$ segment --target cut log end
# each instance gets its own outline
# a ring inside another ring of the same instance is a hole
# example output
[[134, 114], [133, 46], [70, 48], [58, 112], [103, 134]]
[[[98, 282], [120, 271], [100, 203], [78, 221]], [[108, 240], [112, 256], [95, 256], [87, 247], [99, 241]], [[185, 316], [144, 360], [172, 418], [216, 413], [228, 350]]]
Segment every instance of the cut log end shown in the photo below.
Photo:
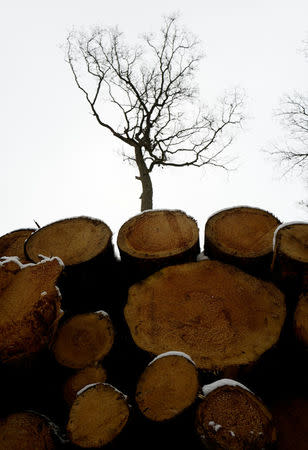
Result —
[[236, 450], [262, 448], [267, 448], [276, 442], [276, 432], [270, 413], [259, 399], [247, 390], [239, 386], [233, 386], [225, 385], [218, 388], [207, 394], [198, 407], [196, 415], [196, 428], [202, 443], [208, 448], [231, 450]]
[[29, 262], [29, 260], [26, 256], [24, 250], [24, 245], [26, 240], [30, 237], [32, 233], [36, 231], [35, 229], [21, 229], [6, 234], [0, 237], [0, 257], [5, 256], [18, 256], [20, 260], [23, 264]]
[[107, 378], [107, 374], [105, 369], [100, 365], [93, 365], [77, 371], [76, 373], [69, 377], [65, 383], [63, 390], [64, 399], [67, 405], [71, 406], [75, 400], [78, 392], [84, 387], [90, 384], [97, 383], [99, 382], [104, 383]]
[[198, 244], [199, 240], [199, 234], [197, 225], [195, 220], [185, 214], [184, 212], [175, 210], [152, 210], [134, 217], [126, 222], [121, 228], [118, 235], [118, 246], [121, 251], [130, 256], [143, 259], [149, 259], [164, 258], [180, 254], [189, 250]]
[[129, 291], [128, 301], [125, 307], [124, 313], [134, 341], [141, 348], [156, 355], [177, 349], [190, 355], [200, 369], [223, 370], [231, 366], [245, 365], [256, 361], [262, 354], [276, 343], [280, 335], [286, 312], [283, 294], [272, 284], [258, 279], [234, 267], [215, 261], [203, 261], [196, 263], [192, 263], [168, 267], [156, 273], [142, 282], [132, 286]]
[[242, 267], [249, 266], [263, 262], [267, 259], [269, 265], [272, 256], [273, 242], [273, 238], [275, 230], [279, 225], [280, 221], [270, 213], [261, 209], [249, 207], [235, 207], [218, 212], [209, 218], [205, 227], [205, 253], [214, 259], [219, 259], [225, 262], [229, 262]]
[[191, 405], [195, 401], [199, 386], [197, 369], [193, 362], [185, 357], [174, 354], [165, 354], [152, 362], [144, 371], [139, 380], [136, 391], [136, 401], [141, 412], [149, 419], [156, 421], [162, 421], [170, 419], [176, 416]]
[[67, 431], [70, 441], [74, 444], [86, 448], [92, 447], [99, 448], [111, 442], [120, 434], [127, 422], [129, 417], [129, 408], [125, 396], [111, 385], [102, 383], [98, 383], [83, 390], [77, 397], [72, 406], [69, 417], [69, 421], [67, 425]]
[[294, 293], [302, 291], [308, 291], [308, 223], [291, 223], [289, 224], [284, 224], [276, 230], [274, 242], [274, 252], [271, 267], [274, 279], [285, 289], [289, 290]]
[[97, 219], [82, 216], [58, 221], [41, 228], [30, 236], [25, 245], [26, 254], [33, 262], [39, 262], [42, 255], [49, 257], [54, 256], [58, 256], [64, 262], [65, 266], [69, 266], [86, 262], [92, 259], [106, 251], [110, 247], [112, 234], [110, 228], [103, 222]]
[[57, 447], [53, 428], [48, 420], [42, 416], [31, 412], [23, 412], [12, 414], [5, 418], [0, 420], [0, 450], [7, 450], [22, 449], [25, 450], [56, 450]]
[[108, 315], [101, 311], [76, 315], [69, 319], [59, 327], [52, 348], [56, 359], [61, 365], [76, 369], [81, 369], [85, 367], [101, 360], [108, 354], [113, 344], [114, 338], [114, 328]]

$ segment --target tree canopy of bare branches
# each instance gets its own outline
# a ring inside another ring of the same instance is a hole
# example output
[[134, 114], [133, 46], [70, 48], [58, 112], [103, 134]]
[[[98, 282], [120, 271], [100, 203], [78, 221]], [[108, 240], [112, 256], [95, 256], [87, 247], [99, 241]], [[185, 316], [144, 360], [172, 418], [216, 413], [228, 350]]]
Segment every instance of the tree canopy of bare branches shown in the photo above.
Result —
[[[243, 118], [242, 107], [244, 98], [236, 91], [226, 94], [214, 111], [200, 105], [198, 99], [198, 91], [195, 81], [195, 74], [202, 56], [201, 45], [197, 38], [178, 26], [178, 17], [170, 16], [165, 18], [159, 34], [144, 34], [141, 38], [142, 45], [128, 46], [122, 33], [116, 28], [94, 28], [89, 33], [72, 31], [67, 38], [66, 58], [71, 69], [77, 86], [83, 93], [95, 118], [100, 125], [130, 148], [126, 157], [138, 167], [138, 177], [142, 185], [141, 210], [153, 208], [153, 190], [151, 174], [155, 167], [166, 166], [180, 167], [191, 166], [200, 167], [206, 165], [227, 168], [227, 162], [221, 157], [233, 139], [233, 129], [241, 125]], [[107, 104], [112, 106], [112, 114], [105, 113]]]

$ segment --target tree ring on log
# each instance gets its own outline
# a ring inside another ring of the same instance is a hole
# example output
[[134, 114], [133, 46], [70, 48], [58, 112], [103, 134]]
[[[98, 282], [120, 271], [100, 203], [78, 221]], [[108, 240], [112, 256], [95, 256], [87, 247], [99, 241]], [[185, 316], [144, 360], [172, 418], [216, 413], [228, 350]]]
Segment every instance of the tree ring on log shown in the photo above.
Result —
[[227, 450], [249, 450], [267, 448], [275, 443], [277, 438], [271, 415], [263, 403], [251, 392], [239, 386], [222, 385], [206, 395], [197, 408], [196, 417], [196, 428], [203, 444], [208, 448]]
[[267, 264], [269, 269], [272, 256], [273, 248], [273, 238], [275, 230], [279, 225], [280, 221], [270, 213], [261, 209], [243, 206], [241, 207], [234, 207], [217, 212], [208, 219], [205, 228], [205, 252], [210, 258], [217, 259], [242, 267]]
[[41, 255], [48, 257], [54, 256], [58, 256], [67, 267], [89, 261], [104, 252], [111, 244], [112, 233], [109, 227], [102, 221], [89, 217], [81, 216], [55, 222], [41, 228], [31, 235], [26, 242], [25, 247], [26, 255], [33, 261], [38, 263], [41, 259]]
[[114, 331], [112, 323], [109, 317], [105, 312], [100, 312], [80, 314], [71, 317], [58, 328], [52, 347], [53, 352], [56, 359], [61, 365], [76, 369], [81, 369], [85, 367], [101, 360], [108, 354], [113, 344], [114, 338]]
[[117, 241], [119, 250], [135, 258], [148, 259], [165, 258], [182, 253], [194, 247], [199, 240], [199, 231], [195, 220], [179, 210], [150, 210], [136, 216], [128, 220], [121, 228], [119, 232]]
[[267, 350], [277, 342], [285, 319], [286, 310], [284, 296], [272, 283], [260, 280], [232, 266], [215, 261], [203, 261], [196, 263], [189, 263], [165, 268], [130, 288], [127, 303], [124, 311], [126, 320], [135, 343], [141, 348], [156, 355], [169, 351], [176, 350], [188, 353], [199, 368], [210, 370], [222, 370], [231, 366], [244, 365], [254, 362]]

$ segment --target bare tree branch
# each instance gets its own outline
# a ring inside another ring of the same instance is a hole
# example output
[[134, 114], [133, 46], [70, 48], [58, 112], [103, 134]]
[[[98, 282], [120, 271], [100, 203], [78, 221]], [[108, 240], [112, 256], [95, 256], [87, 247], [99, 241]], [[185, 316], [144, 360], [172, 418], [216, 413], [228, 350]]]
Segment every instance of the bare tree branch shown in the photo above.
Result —
[[[146, 208], [152, 208], [152, 187], [150, 174], [156, 166], [171, 166], [175, 167], [211, 165], [217, 167], [227, 168], [221, 157], [225, 150], [232, 144], [233, 130], [240, 126], [244, 118], [242, 113], [243, 99], [237, 91], [225, 96], [213, 112], [199, 105], [197, 99], [198, 90], [194, 80], [195, 74], [203, 54], [199, 40], [191, 33], [178, 26], [178, 18], [174, 16], [165, 17], [161, 30], [157, 35], [145, 34], [141, 37], [143, 45], [128, 48], [122, 35], [117, 28], [96, 28], [87, 34], [73, 32], [68, 35], [67, 42], [66, 57], [77, 86], [83, 93], [97, 122], [119, 139], [130, 146], [132, 152], [124, 158], [130, 162], [135, 161], [139, 173], [138, 178], [141, 182], [143, 190], [142, 199]], [[111, 115], [109, 106], [114, 106]]]

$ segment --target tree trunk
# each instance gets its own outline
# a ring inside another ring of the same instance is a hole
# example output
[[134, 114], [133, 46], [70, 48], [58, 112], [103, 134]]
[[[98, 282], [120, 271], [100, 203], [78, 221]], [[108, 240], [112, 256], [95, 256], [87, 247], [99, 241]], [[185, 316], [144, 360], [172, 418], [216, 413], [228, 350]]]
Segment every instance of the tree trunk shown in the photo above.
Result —
[[134, 341], [141, 348], [156, 355], [168, 351], [178, 350], [189, 354], [199, 368], [214, 371], [219, 370], [223, 371], [231, 366], [242, 366], [257, 361], [260, 356], [278, 341], [285, 318], [285, 304], [283, 294], [271, 283], [260, 280], [232, 266], [215, 261], [203, 261], [167, 267], [131, 287], [124, 313]]
[[140, 181], [142, 185], [141, 204], [141, 211], [147, 210], [153, 208], [153, 190], [152, 183], [149, 172], [143, 157], [142, 152], [142, 147], [135, 147], [135, 158], [136, 162], [139, 172], [139, 177], [135, 177]]

